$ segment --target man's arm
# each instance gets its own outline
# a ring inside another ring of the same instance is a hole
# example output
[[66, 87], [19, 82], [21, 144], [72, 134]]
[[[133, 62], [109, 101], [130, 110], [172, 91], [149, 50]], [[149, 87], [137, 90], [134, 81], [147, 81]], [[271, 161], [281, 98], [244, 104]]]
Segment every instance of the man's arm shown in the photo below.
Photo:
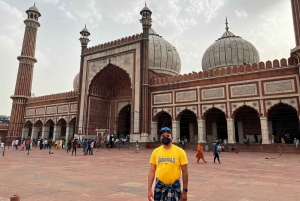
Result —
[[[183, 189], [187, 189], [188, 187], [188, 171], [187, 164], [183, 165], [181, 165], [182, 175]], [[181, 199], [182, 201], [186, 201], [187, 199], [187, 194], [184, 190], [181, 195]]]
[[148, 200], [151, 201], [153, 200], [153, 198], [152, 185], [154, 180], [156, 168], [156, 165], [155, 164], [151, 164], [150, 167], [150, 169], [148, 175]]

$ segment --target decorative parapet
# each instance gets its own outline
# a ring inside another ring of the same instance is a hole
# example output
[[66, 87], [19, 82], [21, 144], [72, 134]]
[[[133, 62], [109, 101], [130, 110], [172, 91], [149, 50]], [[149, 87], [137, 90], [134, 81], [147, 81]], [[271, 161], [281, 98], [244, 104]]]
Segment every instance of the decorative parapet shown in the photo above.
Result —
[[48, 95], [36, 97], [33, 97], [28, 99], [28, 103], [40, 102], [44, 101], [57, 100], [62, 99], [66, 101], [64, 102], [70, 102], [75, 101], [78, 95], [78, 91], [69, 91], [71, 92], [67, 92], [61, 93]]
[[84, 54], [86, 54], [90, 53], [95, 52], [109, 48], [115, 47], [120, 45], [124, 45], [125, 44], [134, 42], [142, 39], [142, 34], [137, 34], [135, 35], [134, 35], [127, 37], [116, 40], [102, 44], [88, 48], [86, 48]]
[[289, 60], [283, 58], [280, 61], [276, 59], [272, 63], [271, 61], [267, 61], [266, 63], [263, 62], [244, 65], [239, 66], [225, 67], [207, 71], [201, 72], [203, 71], [190, 73], [188, 74], [171, 76], [167, 77], [156, 78], [154, 77], [150, 78], [150, 85], [163, 85], [167, 86], [168, 85], [172, 86], [178, 84], [178, 82], [197, 80], [205, 79], [209, 78], [226, 76], [235, 75], [245, 74], [251, 72], [263, 71], [265, 70], [283, 67], [296, 65], [296, 60], [292, 57], [288, 59]]

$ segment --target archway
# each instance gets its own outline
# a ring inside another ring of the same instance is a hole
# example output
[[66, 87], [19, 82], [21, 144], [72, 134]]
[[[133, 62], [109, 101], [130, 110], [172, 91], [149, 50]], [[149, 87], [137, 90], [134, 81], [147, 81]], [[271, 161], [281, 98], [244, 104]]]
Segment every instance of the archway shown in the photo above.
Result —
[[31, 121], [27, 121], [24, 126], [23, 130], [24, 134], [23, 138], [28, 139], [26, 138], [31, 138], [32, 134], [33, 125]]
[[76, 122], [76, 118], [73, 118], [69, 123], [69, 134], [66, 139], [67, 140], [74, 138], [75, 130]]
[[195, 140], [194, 136], [198, 136], [198, 133], [197, 118], [195, 114], [195, 113], [189, 110], [185, 110], [181, 112], [177, 118], [180, 122], [180, 140], [185, 140], [185, 139], [189, 142], [195, 142]]
[[125, 136], [130, 134], [130, 126], [131, 112], [131, 108], [130, 104], [121, 109], [118, 115], [118, 119], [117, 124], [118, 122], [118, 127], [117, 134], [120, 135], [121, 138], [125, 138]]
[[237, 142], [242, 143], [243, 143], [245, 136], [247, 140], [249, 137], [250, 142], [256, 142], [256, 143], [260, 142], [261, 136], [261, 127], [260, 120], [258, 112], [254, 108], [244, 105], [239, 108], [235, 111], [233, 115], [235, 120], [235, 125], [236, 131], [235, 133]]
[[[89, 117], [87, 119], [89, 134], [96, 135], [96, 129], [103, 129], [108, 130], [110, 127], [110, 132], [117, 132], [116, 122], [118, 121], [117, 104], [116, 100], [120, 101], [125, 100], [130, 103], [132, 94], [131, 84], [131, 80], [129, 74], [123, 69], [117, 66], [109, 64], [105, 67], [93, 78], [89, 87], [89, 113], [88, 111]], [[131, 107], [130, 110], [130, 114], [132, 114]], [[128, 114], [121, 114], [126, 116]], [[130, 133], [130, 130], [127, 132]]]
[[159, 138], [155, 140], [159, 140], [160, 138], [160, 132], [161, 128], [166, 127], [170, 128], [172, 131], [172, 120], [171, 115], [164, 111], [162, 111], [158, 113], [153, 120], [157, 122], [157, 138]]
[[66, 120], [62, 118], [62, 119], [59, 120], [56, 125], [56, 129], [55, 138], [58, 139], [66, 139], [66, 130], [67, 124]]
[[50, 119], [46, 122], [44, 131], [43, 136], [44, 140], [45, 138], [48, 139], [53, 139], [54, 129], [54, 123], [52, 119]]
[[215, 108], [211, 108], [205, 112], [204, 117], [206, 125], [206, 134], [207, 142], [211, 142], [215, 141], [219, 139], [223, 139], [221, 140], [227, 139], [228, 141], [227, 122], [226, 117], [224, 112], [219, 109]]
[[[273, 133], [275, 136], [275, 142], [280, 142], [280, 138], [281, 136], [285, 138], [287, 144], [288, 143], [292, 143], [292, 138], [293, 140], [296, 136], [299, 140], [299, 117], [298, 117], [296, 109], [289, 105], [281, 103], [280, 103], [276, 105], [275, 105], [268, 110], [268, 116], [269, 124], [271, 124], [269, 127], [269, 133]], [[286, 139], [286, 134], [289, 133], [290, 137], [289, 139]]]
[[33, 138], [38, 139], [38, 138], [42, 138], [42, 132], [43, 124], [41, 120], [39, 120], [34, 124], [33, 133]]

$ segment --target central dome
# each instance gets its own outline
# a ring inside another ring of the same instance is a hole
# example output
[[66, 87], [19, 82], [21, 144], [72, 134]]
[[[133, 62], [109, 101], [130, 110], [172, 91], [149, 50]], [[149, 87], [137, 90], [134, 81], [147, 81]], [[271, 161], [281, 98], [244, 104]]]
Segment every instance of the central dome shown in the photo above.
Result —
[[151, 28], [149, 30], [149, 69], [151, 69], [160, 74], [172, 75], [176, 75], [180, 74], [181, 66], [181, 62], [180, 57], [175, 47], [165, 40]]
[[228, 31], [227, 22], [226, 18], [226, 32], [214, 43], [206, 50], [203, 56], [202, 61], [202, 71], [206, 71], [217, 68], [231, 66], [236, 66], [255, 63], [259, 63], [259, 55], [257, 49], [249, 42], [245, 40], [238, 36], [235, 36], [232, 32]]

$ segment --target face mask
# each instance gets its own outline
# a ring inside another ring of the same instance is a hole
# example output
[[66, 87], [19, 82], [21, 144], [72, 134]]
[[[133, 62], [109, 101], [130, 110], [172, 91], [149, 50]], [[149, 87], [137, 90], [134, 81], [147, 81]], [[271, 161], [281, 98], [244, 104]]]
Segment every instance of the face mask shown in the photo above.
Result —
[[162, 143], [165, 145], [168, 145], [171, 141], [171, 139], [167, 137], [165, 137], [162, 139]]

